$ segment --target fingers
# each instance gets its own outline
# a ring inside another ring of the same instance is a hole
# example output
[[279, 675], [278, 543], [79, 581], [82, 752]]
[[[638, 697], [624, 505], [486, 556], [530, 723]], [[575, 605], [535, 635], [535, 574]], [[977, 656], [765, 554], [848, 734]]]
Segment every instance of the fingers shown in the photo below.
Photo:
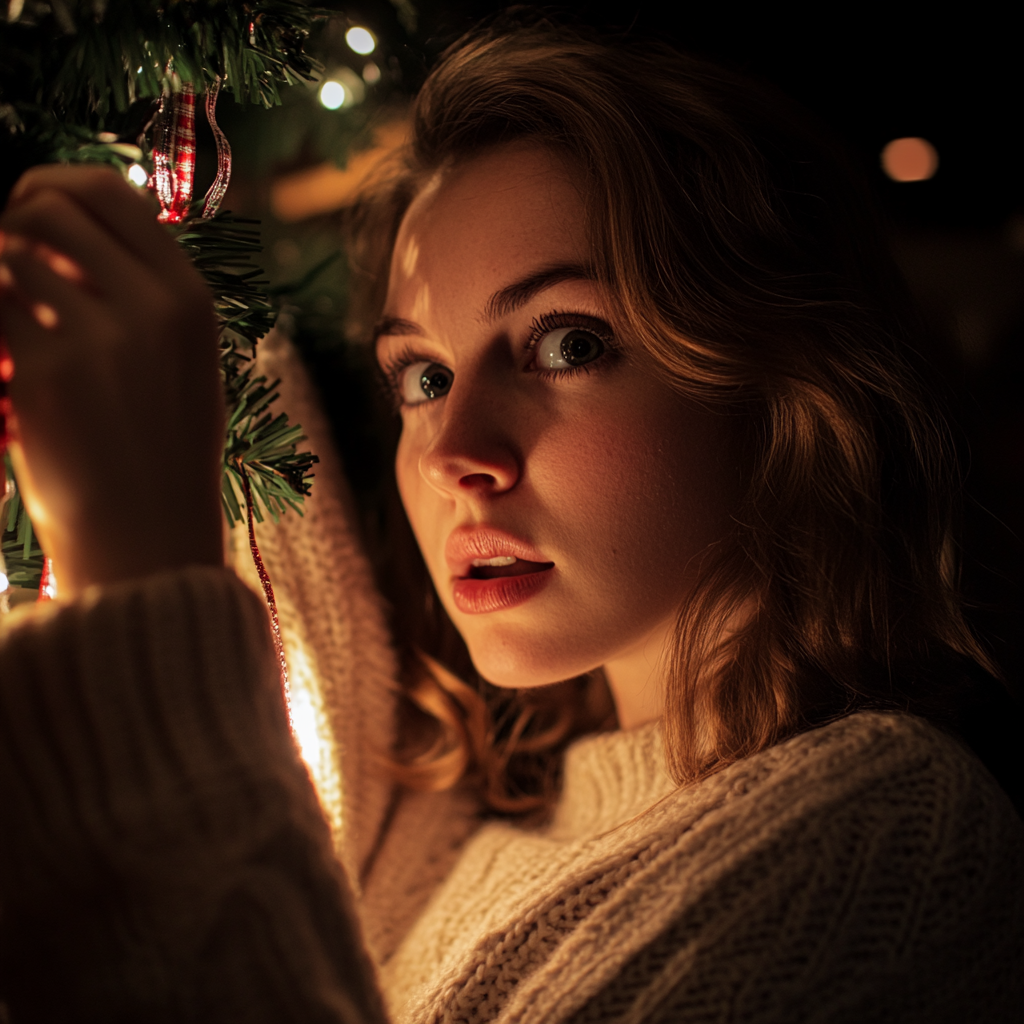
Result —
[[[6, 213], [0, 222], [5, 237], [0, 257], [8, 264], [24, 250], [36, 243], [44, 243], [46, 253], [59, 254], [63, 259], [50, 259], [51, 267], [66, 276], [88, 279], [98, 291], [110, 298], [131, 296], [140, 278], [153, 268], [141, 266], [131, 253], [66, 194], [53, 189], [44, 189]], [[180, 271], [175, 262], [170, 269], [172, 279]], [[167, 275], [167, 269], [161, 268], [160, 272]]]
[[64, 194], [107, 232], [137, 260], [154, 270], [166, 270], [168, 262], [180, 268], [188, 266], [176, 242], [156, 220], [158, 206], [152, 194], [140, 192], [127, 184], [116, 171], [109, 168], [58, 165], [35, 167], [23, 175], [12, 191], [8, 206], [8, 214], [12, 214], [41, 193], [51, 191]]
[[64, 334], [59, 330], [72, 324], [94, 326], [100, 321], [102, 314], [100, 303], [82, 287], [81, 270], [65, 258], [38, 245], [32, 246], [23, 240], [7, 238], [0, 267], [0, 324], [8, 340], [12, 356], [20, 360], [40, 350], [39, 345]]
[[45, 355], [48, 344], [51, 340], [52, 329], [44, 327], [25, 303], [13, 300], [8, 295], [0, 295], [0, 327], [10, 347], [10, 353], [5, 358], [10, 359], [11, 365], [7, 367], [9, 373], [7, 387], [12, 399], [16, 399], [20, 393], [17, 369], [19, 364], [31, 373], [32, 368], [30, 364], [33, 356]]

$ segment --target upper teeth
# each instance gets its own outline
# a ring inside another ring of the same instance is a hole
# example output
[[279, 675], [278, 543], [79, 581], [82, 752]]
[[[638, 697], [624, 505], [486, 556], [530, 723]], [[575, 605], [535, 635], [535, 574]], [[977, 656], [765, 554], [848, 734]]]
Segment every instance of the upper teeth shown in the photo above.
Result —
[[517, 559], [513, 556], [497, 556], [495, 557], [483, 559], [484, 558], [473, 559], [471, 564], [473, 567], [496, 566], [508, 566], [513, 564]]

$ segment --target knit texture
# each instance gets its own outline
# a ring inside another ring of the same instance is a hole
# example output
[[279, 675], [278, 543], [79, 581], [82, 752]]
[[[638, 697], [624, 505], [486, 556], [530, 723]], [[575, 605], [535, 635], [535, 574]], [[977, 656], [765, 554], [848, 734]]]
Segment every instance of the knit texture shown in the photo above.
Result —
[[292, 721], [317, 784], [314, 790], [289, 728], [263, 602], [243, 538], [235, 530], [232, 557], [255, 594], [227, 570], [194, 568], [96, 592], [71, 606], [36, 607], [11, 617], [0, 639], [0, 988], [11, 1021], [211, 1021], [382, 1022], [382, 992], [395, 1022], [602, 1022], [1019, 1021], [1024, 1003], [1024, 826], [988, 773], [962, 745], [918, 719], [896, 714], [858, 714], [794, 738], [682, 790], [667, 778], [659, 726], [581, 739], [567, 753], [563, 791], [551, 822], [541, 829], [481, 818], [478, 804], [465, 789], [445, 794], [397, 794], [380, 762], [392, 735], [394, 662], [368, 569], [359, 549], [339, 467], [309, 385], [285, 347], [265, 345], [260, 369], [288, 373], [287, 408], [306, 428], [322, 461], [307, 515], [261, 525], [258, 536], [277, 592], [292, 679]]
[[196, 568], [90, 593], [73, 605], [35, 608], [11, 617], [0, 640], [0, 908], [2, 912], [2, 993], [13, 1021], [37, 1021], [327, 1020], [350, 1023], [384, 1020], [353, 916], [351, 898], [308, 776], [291, 738], [262, 604], [226, 570]]
[[[374, 587], [371, 571], [360, 547], [350, 495], [314, 387], [293, 348], [281, 333], [275, 331], [260, 343], [256, 370], [279, 382], [280, 408], [304, 429], [310, 449], [319, 456], [312, 493], [304, 502], [302, 516], [289, 512], [276, 524], [269, 520], [256, 526], [257, 539], [275, 589], [291, 682], [291, 709], [298, 736], [334, 832], [338, 852], [357, 888], [378, 837], [393, 795], [391, 781], [382, 763], [392, 746], [395, 666], [381, 600]], [[228, 532], [228, 562], [257, 595], [263, 596], [243, 525]]]
[[658, 727], [582, 740], [568, 754], [565, 787], [552, 826], [531, 833], [502, 822], [487, 825], [469, 842], [453, 871], [382, 973], [393, 1016], [398, 1022], [575, 1021], [1015, 1020], [1024, 1004], [1024, 826], [971, 753], [930, 726], [906, 715], [858, 714], [765, 751], [693, 787], [676, 791], [665, 775]]

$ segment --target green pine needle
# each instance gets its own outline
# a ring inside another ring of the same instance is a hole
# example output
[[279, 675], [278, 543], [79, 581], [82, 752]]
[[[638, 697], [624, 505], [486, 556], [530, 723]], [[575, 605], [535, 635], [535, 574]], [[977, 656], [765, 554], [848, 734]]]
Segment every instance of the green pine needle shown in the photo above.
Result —
[[[26, 0], [15, 23], [0, 14], [0, 134], [4, 139], [5, 160], [0, 168], [0, 199], [25, 168], [44, 162], [105, 162], [125, 170], [131, 162], [147, 162], [150, 155], [147, 133], [160, 96], [191, 82], [199, 94], [219, 76], [238, 102], [270, 106], [280, 103], [280, 87], [311, 81], [323, 69], [304, 49], [311, 28], [329, 13], [297, 0], [68, 0], [59, 3]], [[300, 427], [268, 410], [279, 395], [264, 377], [251, 376], [257, 341], [272, 329], [277, 313], [255, 258], [261, 251], [258, 222], [222, 213], [209, 220], [200, 220], [198, 202], [190, 219], [172, 230], [211, 290], [220, 329], [220, 357], [229, 415], [224, 451], [222, 496], [225, 514], [231, 526], [245, 519], [242, 473], [250, 484], [257, 521], [268, 515], [275, 521], [289, 509], [301, 513], [304, 497], [309, 494], [315, 456], [298, 448], [305, 438]], [[3, 514], [2, 552], [11, 585], [38, 587], [43, 557], [16, 487]], [[6, 479], [14, 481], [8, 458]]]

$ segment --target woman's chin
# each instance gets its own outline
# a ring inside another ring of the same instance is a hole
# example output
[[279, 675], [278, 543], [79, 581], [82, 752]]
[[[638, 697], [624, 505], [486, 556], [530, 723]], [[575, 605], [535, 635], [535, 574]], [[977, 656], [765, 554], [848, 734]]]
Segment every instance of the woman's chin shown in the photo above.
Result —
[[594, 663], [584, 657], [566, 658], [566, 651], [555, 642], [541, 637], [520, 635], [519, 631], [507, 629], [492, 629], [477, 635], [463, 635], [475, 668], [484, 679], [496, 686], [504, 688], [531, 688], [554, 684], [580, 675], [597, 667], [600, 662]]

